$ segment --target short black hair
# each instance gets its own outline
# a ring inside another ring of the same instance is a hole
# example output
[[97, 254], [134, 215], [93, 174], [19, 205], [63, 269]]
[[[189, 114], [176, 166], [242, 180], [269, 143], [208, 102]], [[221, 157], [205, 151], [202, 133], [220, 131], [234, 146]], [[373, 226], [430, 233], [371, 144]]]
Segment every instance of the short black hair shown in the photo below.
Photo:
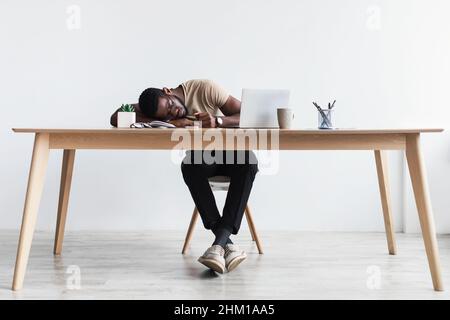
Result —
[[150, 117], [154, 117], [157, 111], [159, 98], [164, 96], [164, 92], [160, 89], [156, 88], [146, 88], [141, 94], [139, 98], [139, 107], [142, 112], [147, 116]]

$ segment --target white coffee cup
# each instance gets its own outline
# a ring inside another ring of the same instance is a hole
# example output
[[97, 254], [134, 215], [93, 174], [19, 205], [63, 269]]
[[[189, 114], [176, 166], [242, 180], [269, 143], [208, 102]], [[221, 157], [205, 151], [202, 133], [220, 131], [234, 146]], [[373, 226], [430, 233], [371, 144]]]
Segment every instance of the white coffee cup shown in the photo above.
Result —
[[293, 123], [294, 115], [293, 109], [289, 108], [277, 108], [277, 113], [278, 121], [280, 129], [289, 129], [291, 128]]

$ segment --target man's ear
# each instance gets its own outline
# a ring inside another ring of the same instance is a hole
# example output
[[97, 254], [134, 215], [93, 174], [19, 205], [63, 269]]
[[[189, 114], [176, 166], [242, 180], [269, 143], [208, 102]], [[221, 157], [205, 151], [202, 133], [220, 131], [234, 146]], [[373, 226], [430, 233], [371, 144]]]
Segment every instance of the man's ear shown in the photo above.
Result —
[[162, 90], [165, 94], [169, 95], [173, 93], [172, 92], [171, 89], [170, 89], [166, 87], [165, 86]]

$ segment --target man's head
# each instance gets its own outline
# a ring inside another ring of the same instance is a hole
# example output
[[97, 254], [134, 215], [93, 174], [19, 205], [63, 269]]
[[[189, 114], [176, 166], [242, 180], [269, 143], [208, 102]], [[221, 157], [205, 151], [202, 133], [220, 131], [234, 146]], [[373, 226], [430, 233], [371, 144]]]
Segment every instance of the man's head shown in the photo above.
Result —
[[171, 89], [164, 87], [162, 90], [157, 88], [148, 88], [142, 92], [139, 98], [139, 107], [144, 114], [149, 117], [164, 120], [168, 120], [185, 117], [187, 113], [187, 109], [179, 97], [174, 94]]

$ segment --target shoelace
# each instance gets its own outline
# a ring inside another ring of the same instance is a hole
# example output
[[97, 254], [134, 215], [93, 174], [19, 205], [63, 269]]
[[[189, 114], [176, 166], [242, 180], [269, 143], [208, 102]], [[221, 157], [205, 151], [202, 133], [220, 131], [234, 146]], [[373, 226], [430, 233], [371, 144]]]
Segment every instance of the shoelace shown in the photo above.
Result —
[[207, 253], [215, 253], [219, 254], [223, 256], [225, 253], [225, 249], [220, 246], [214, 246], [214, 247], [209, 248]]
[[229, 255], [228, 254], [235, 251], [239, 251], [240, 250], [235, 250], [237, 249], [233, 247], [233, 251], [231, 248], [230, 250], [230, 246], [226, 246], [225, 249], [225, 255]]

